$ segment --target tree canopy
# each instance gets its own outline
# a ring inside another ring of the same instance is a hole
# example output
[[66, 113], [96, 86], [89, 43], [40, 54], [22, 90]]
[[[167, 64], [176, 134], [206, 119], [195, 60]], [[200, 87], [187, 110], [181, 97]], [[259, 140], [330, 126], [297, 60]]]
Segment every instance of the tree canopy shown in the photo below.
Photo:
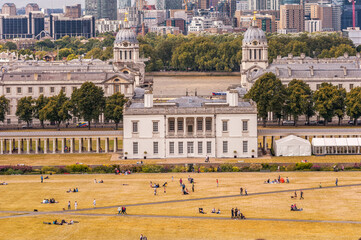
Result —
[[118, 127], [118, 125], [121, 120], [123, 120], [123, 107], [127, 100], [124, 96], [124, 95], [118, 92], [118, 93], [113, 94], [113, 95], [106, 98], [106, 102], [105, 109], [104, 113], [105, 119], [109, 120], [113, 120], [116, 125], [116, 130]]
[[33, 100], [31, 96], [27, 97], [20, 98], [17, 105], [16, 116], [21, 120], [26, 122], [28, 128], [30, 125], [31, 120], [32, 122], [33, 116], [34, 107], [33, 104]]

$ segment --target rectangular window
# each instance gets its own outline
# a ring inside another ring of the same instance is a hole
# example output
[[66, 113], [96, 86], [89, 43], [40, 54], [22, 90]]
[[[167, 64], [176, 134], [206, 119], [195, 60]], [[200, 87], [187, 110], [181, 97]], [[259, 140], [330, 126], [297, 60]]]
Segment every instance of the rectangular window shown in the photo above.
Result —
[[177, 126], [178, 124], [178, 131], [184, 131], [183, 125], [183, 121], [178, 121]]
[[248, 151], [248, 141], [243, 141], [243, 153], [247, 153]]
[[7, 119], [7, 124], [11, 124], [11, 119]]
[[22, 93], [22, 88], [20, 87], [17, 88], [17, 93], [20, 94]]
[[243, 131], [248, 131], [248, 121], [242, 121], [242, 126], [243, 124], [242, 128], [243, 126]]
[[169, 131], [175, 131], [175, 121], [173, 120], [169, 120]]
[[138, 122], [132, 122], [132, 132], [134, 133], [138, 133]]
[[204, 142], [200, 141], [198, 143], [198, 154], [202, 154], [203, 152], [203, 143]]
[[178, 142], [178, 152], [179, 154], [183, 154], [183, 142]]
[[153, 122], [153, 132], [157, 133], [159, 131], [158, 126], [158, 122]]
[[212, 142], [211, 141], [207, 141], [207, 154], [211, 154], [212, 152]]
[[31, 94], [33, 93], [33, 88], [32, 87], [28, 87], [28, 93]]
[[43, 93], [44, 92], [44, 88], [43, 87], [39, 87], [39, 93]]
[[138, 154], [138, 142], [133, 142], [133, 154]]
[[354, 88], [354, 84], [350, 84], [349, 86], [350, 90]]
[[10, 87], [7, 87], [6, 89], [6, 93], [9, 94], [10, 94], [11, 90]]
[[316, 89], [318, 90], [321, 86], [321, 84], [316, 84]]
[[66, 87], [61, 87], [61, 89], [65, 94], [66, 90]]
[[50, 87], [50, 92], [53, 93], [55, 92], [55, 87]]
[[187, 142], [187, 153], [189, 154], [193, 154], [194, 152], [194, 145], [193, 147], [194, 143], [192, 142]]
[[153, 142], [153, 154], [158, 154], [159, 149], [158, 148], [158, 142]]
[[342, 84], [338, 84], [338, 88], [340, 89], [344, 87], [343, 86]]
[[212, 129], [212, 120], [211, 119], [207, 119], [206, 122], [206, 131], [211, 131]]
[[197, 131], [202, 131], [203, 129], [203, 121], [202, 120], [198, 120], [197, 123]]
[[228, 130], [228, 121], [227, 120], [223, 120], [222, 123], [222, 130], [223, 132], [227, 132]]
[[77, 87], [72, 87], [72, 88], [73, 93], [76, 89], [77, 91]]
[[174, 154], [174, 142], [169, 142], [169, 152], [170, 154]]
[[228, 153], [228, 141], [223, 141], [223, 153]]

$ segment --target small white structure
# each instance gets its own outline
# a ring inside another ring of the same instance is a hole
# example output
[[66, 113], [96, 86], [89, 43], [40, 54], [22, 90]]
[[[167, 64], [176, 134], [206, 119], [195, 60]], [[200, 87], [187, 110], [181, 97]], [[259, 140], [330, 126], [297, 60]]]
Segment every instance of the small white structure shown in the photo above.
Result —
[[312, 148], [313, 154], [317, 155], [334, 154], [361, 154], [361, 138], [313, 138], [312, 141]]
[[294, 135], [290, 135], [288, 136], [275, 141], [275, 155], [278, 156], [311, 156], [311, 144], [309, 141]]

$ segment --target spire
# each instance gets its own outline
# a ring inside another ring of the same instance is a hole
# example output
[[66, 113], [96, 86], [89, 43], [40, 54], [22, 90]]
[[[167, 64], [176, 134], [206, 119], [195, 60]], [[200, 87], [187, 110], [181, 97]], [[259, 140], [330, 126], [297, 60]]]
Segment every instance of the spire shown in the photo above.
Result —
[[254, 15], [252, 20], [252, 24], [251, 24], [254, 28], [256, 25], [256, 15], [257, 11], [254, 11], [253, 13]]
[[124, 24], [124, 28], [129, 28], [127, 14], [128, 16], [128, 12], [125, 12]]

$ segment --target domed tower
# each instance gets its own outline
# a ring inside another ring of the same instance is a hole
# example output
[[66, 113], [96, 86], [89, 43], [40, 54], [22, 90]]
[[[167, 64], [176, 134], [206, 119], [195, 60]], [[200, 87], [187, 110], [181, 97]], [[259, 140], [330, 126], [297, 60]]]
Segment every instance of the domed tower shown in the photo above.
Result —
[[135, 33], [132, 29], [129, 28], [120, 29], [116, 36], [116, 38], [114, 44], [114, 62], [117, 63], [138, 63], [139, 61], [139, 44], [137, 40], [137, 37]]
[[261, 69], [266, 69], [268, 66], [268, 46], [266, 37], [264, 31], [255, 26], [255, 18], [254, 16], [251, 26], [247, 30], [244, 35], [242, 46], [242, 53], [241, 70], [242, 78], [241, 80], [242, 86], [248, 88], [248, 78], [253, 72], [257, 72]]

